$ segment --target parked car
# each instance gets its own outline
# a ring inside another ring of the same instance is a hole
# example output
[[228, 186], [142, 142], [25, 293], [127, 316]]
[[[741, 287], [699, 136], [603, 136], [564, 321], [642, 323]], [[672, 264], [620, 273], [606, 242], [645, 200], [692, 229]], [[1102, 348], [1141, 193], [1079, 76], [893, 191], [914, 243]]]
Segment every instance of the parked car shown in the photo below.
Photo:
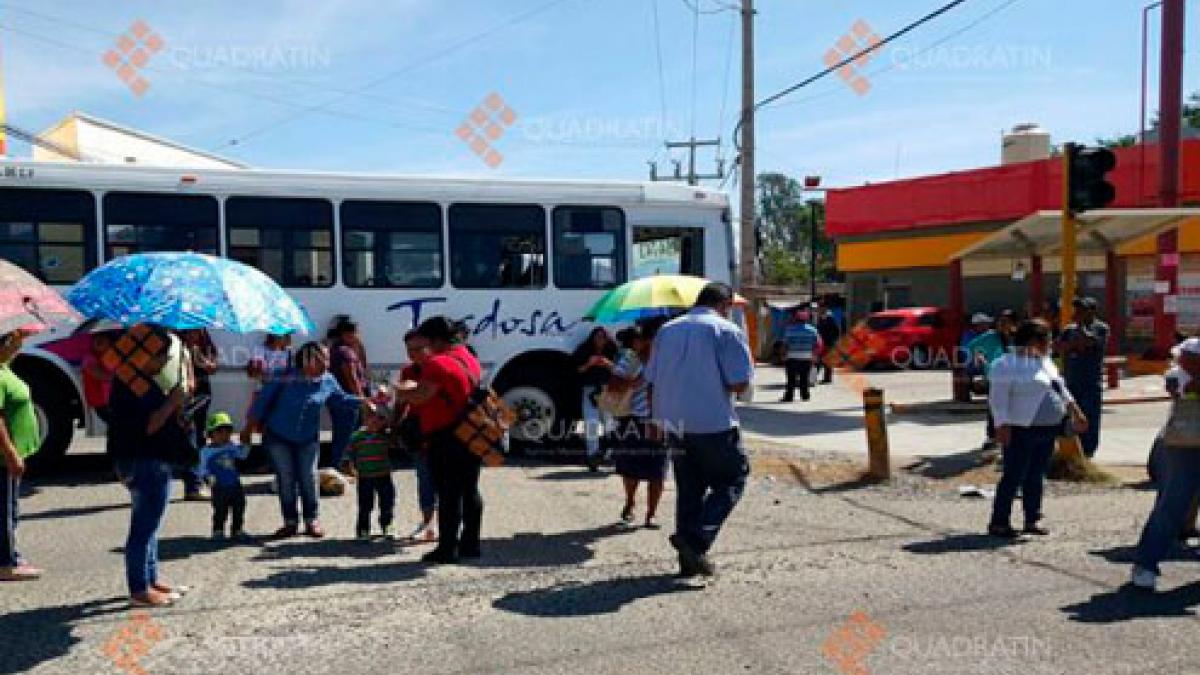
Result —
[[917, 307], [882, 311], [871, 314], [850, 332], [858, 343], [866, 346], [868, 364], [886, 364], [903, 368], [924, 369], [934, 367], [944, 367], [951, 364], [958, 341], [958, 328], [947, 310], [934, 307]]

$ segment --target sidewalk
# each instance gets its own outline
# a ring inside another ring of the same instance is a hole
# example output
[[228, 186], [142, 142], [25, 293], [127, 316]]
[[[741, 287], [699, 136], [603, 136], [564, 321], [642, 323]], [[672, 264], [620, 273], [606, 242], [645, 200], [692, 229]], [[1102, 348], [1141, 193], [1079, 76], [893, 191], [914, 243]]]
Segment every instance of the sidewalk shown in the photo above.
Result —
[[[894, 458], [949, 457], [976, 451], [984, 439], [985, 408], [982, 403], [944, 405], [951, 389], [947, 371], [888, 371], [859, 373], [860, 378], [851, 378], [845, 373], [836, 373], [834, 384], [815, 387], [811, 401], [782, 404], [783, 369], [764, 365], [757, 370], [754, 401], [739, 407], [745, 432], [776, 445], [825, 454], [842, 454], [866, 458], [866, 442], [863, 428], [861, 386], [882, 388], [891, 410], [888, 416], [889, 447]], [[1144, 465], [1152, 439], [1167, 416], [1168, 402], [1152, 390], [1162, 385], [1158, 377], [1143, 377], [1124, 380], [1121, 388], [1106, 397], [1098, 462], [1113, 465]]]

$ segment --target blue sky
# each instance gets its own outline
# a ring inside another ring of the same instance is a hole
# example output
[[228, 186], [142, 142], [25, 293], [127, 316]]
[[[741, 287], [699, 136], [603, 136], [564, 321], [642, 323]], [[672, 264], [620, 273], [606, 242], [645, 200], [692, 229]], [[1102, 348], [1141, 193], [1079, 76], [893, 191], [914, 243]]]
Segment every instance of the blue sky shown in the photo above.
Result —
[[[10, 124], [39, 131], [75, 108], [264, 167], [473, 175], [644, 178], [648, 159], [664, 160], [663, 138], [724, 137], [726, 158], [738, 107], [736, 14], [718, 11], [723, 0], [700, 0], [701, 15], [693, 70], [693, 15], [684, 0], [323, 0], [276, 0], [192, 2], [0, 0], [0, 39]], [[873, 86], [860, 96], [834, 75], [759, 114], [759, 169], [822, 175], [828, 185], [843, 185], [981, 166], [998, 161], [1001, 131], [1017, 122], [1038, 121], [1062, 141], [1137, 131], [1141, 3], [1120, 0], [974, 0], [881, 52], [865, 69]], [[941, 4], [943, 0], [758, 0], [758, 85], [760, 98], [818, 71], [827, 49], [860, 18], [882, 36]], [[143, 19], [167, 44], [145, 71], [151, 89], [138, 98], [101, 62], [101, 56], [136, 19]], [[493, 91], [516, 112], [516, 124], [495, 144], [504, 161], [491, 170], [453, 133], [467, 114]], [[1200, 58], [1194, 49], [1187, 55], [1185, 90], [1200, 90]], [[1189, 2], [1189, 45], [1200, 37], [1200, 6]], [[657, 8], [663, 67], [659, 76], [654, 15]], [[712, 170], [712, 154], [705, 154], [699, 168]]]

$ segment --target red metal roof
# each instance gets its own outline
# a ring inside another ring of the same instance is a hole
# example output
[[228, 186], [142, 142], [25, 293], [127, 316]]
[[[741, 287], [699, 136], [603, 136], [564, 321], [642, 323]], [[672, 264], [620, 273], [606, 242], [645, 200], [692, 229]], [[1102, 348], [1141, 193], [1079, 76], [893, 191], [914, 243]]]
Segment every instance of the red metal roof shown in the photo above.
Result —
[[[1058, 158], [1047, 160], [972, 170], [848, 188], [830, 190], [827, 195], [827, 230], [834, 238], [984, 222], [1016, 220], [1038, 210], [1060, 208], [1062, 163]], [[1113, 207], [1151, 206], [1157, 203], [1159, 151], [1156, 144], [1145, 147], [1145, 171], [1141, 168], [1142, 147], [1117, 149], [1118, 165], [1109, 177], [1118, 191]], [[1200, 139], [1183, 142], [1181, 197], [1184, 202], [1200, 202]]]

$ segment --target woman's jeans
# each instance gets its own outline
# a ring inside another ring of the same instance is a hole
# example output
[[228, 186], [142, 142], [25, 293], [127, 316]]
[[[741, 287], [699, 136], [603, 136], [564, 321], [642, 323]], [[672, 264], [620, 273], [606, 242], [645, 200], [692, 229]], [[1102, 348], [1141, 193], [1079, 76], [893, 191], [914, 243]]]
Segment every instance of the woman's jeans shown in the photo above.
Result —
[[264, 439], [264, 446], [271, 459], [279, 484], [279, 498], [284, 525], [296, 526], [300, 523], [296, 503], [298, 495], [302, 505], [305, 524], [318, 520], [319, 503], [316, 479], [317, 464], [319, 453], [319, 443], [317, 439], [301, 443], [295, 443], [268, 432]]
[[1035, 525], [1040, 519], [1045, 475], [1059, 435], [1063, 429], [1061, 425], [1012, 427], [1011, 442], [1002, 449], [1003, 473], [996, 490], [991, 521], [991, 525], [1000, 527], [1011, 526], [1010, 522], [1012, 507], [1018, 488], [1021, 490], [1025, 525]]
[[10, 474], [4, 466], [0, 464], [0, 522], [3, 530], [0, 534], [0, 567], [19, 567], [24, 561], [17, 549], [16, 538], [16, 533], [19, 517], [19, 507], [18, 503], [20, 479]]
[[1168, 555], [1181, 533], [1192, 525], [1185, 522], [1200, 485], [1200, 448], [1183, 448], [1164, 446], [1161, 455], [1162, 474], [1159, 478], [1159, 491], [1152, 512], [1143, 529], [1134, 558], [1139, 567], [1159, 573], [1159, 562]]
[[479, 482], [482, 465], [481, 460], [466, 449], [449, 433], [440, 433], [433, 436], [430, 443], [430, 465], [437, 490], [438, 501], [439, 539], [437, 550], [448, 555], [475, 555], [479, 553], [481, 525], [484, 505], [479, 488]]
[[172, 467], [165, 462], [146, 459], [123, 459], [116, 462], [116, 469], [121, 481], [129, 489], [131, 496], [131, 511], [129, 532], [125, 545], [125, 561], [128, 586], [131, 594], [145, 593], [150, 586], [158, 581], [158, 535], [169, 501]]
[[423, 515], [433, 513], [437, 507], [438, 502], [435, 484], [430, 466], [428, 451], [421, 450], [414, 453], [414, 465], [417, 483], [417, 488], [419, 507]]
[[600, 438], [606, 434], [606, 415], [599, 409], [596, 400], [603, 388], [594, 386], [584, 386], [582, 397], [582, 407], [587, 457], [592, 458], [597, 457], [600, 453]]
[[352, 435], [360, 425], [360, 411], [356, 409], [349, 409], [335, 408], [331, 410], [332, 436], [330, 459], [330, 466], [335, 469], [340, 469], [345, 453]]

